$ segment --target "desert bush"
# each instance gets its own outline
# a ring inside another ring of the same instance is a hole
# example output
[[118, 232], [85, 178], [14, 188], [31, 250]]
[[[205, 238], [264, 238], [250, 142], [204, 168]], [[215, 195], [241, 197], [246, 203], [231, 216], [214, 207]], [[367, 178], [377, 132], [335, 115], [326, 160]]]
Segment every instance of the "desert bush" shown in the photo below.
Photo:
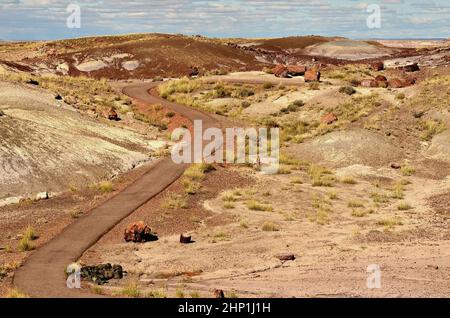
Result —
[[274, 88], [272, 87], [275, 86], [271, 83], [264, 83], [263, 86], [263, 88], [267, 90], [268, 89]]
[[198, 292], [191, 292], [190, 295], [191, 298], [200, 298], [200, 296]]
[[338, 196], [336, 192], [334, 191], [329, 191], [327, 194], [328, 198], [331, 200], [337, 200], [338, 198]]
[[29, 238], [25, 236], [23, 236], [19, 242], [18, 249], [18, 250], [22, 252], [29, 251], [34, 249], [34, 247]]
[[409, 166], [402, 166], [401, 169], [401, 174], [404, 176], [410, 176], [414, 174], [415, 173], [415, 169], [413, 167]]
[[191, 93], [197, 89], [201, 88], [201, 83], [197, 80], [191, 80], [186, 77], [178, 80], [170, 81], [169, 81], [158, 86], [158, 90], [161, 97], [167, 99], [167, 98], [175, 93]]
[[235, 205], [231, 202], [224, 202], [223, 205], [224, 208], [227, 209], [234, 209], [235, 207]]
[[243, 98], [252, 96], [255, 94], [253, 89], [252, 89], [248, 87], [238, 87], [236, 88], [235, 88], [231, 95], [232, 97], [237, 98]]
[[388, 203], [390, 200], [388, 196], [386, 194], [382, 193], [372, 192], [370, 195], [374, 203]]
[[409, 210], [412, 209], [412, 206], [405, 202], [401, 202], [397, 207], [398, 210], [403, 211]]
[[12, 288], [11, 290], [10, 288], [6, 294], [6, 298], [29, 298], [29, 296], [23, 293], [17, 289], [16, 288]]
[[170, 209], [174, 209], [187, 208], [188, 206], [185, 198], [172, 192], [167, 195], [162, 205], [163, 208]]
[[357, 182], [354, 178], [350, 177], [345, 177], [341, 179], [341, 182], [345, 184], [348, 184], [353, 185], [357, 184]]
[[103, 193], [113, 192], [113, 184], [109, 181], [101, 181], [97, 186], [98, 190]]
[[377, 222], [377, 226], [378, 225], [384, 226], [387, 229], [393, 229], [395, 226], [402, 225], [402, 222], [397, 218], [386, 218], [384, 219], [380, 220]]
[[171, 118], [175, 116], [175, 113], [171, 111], [170, 111], [166, 113], [166, 117]]
[[329, 187], [333, 186], [335, 179], [331, 174], [333, 174], [329, 170], [323, 167], [315, 165], [310, 165], [309, 169], [308, 170], [308, 174], [312, 183], [313, 186], [324, 187]]
[[175, 293], [176, 298], [185, 298], [185, 294], [184, 294], [183, 290], [179, 289], [177, 289]]
[[132, 282], [127, 285], [121, 290], [121, 295], [128, 297], [137, 298], [138, 298], [142, 295], [141, 291], [140, 291], [137, 283], [136, 282]]
[[348, 207], [353, 208], [364, 207], [364, 203], [361, 202], [356, 200], [350, 200], [348, 203]]
[[271, 222], [265, 222], [262, 227], [262, 230], [265, 231], [278, 231], [280, 230], [280, 226], [278, 224]]
[[273, 207], [269, 204], [263, 204], [255, 200], [250, 200], [246, 202], [246, 205], [248, 209], [256, 211], [265, 211], [269, 212], [273, 211]]
[[391, 197], [395, 199], [403, 199], [404, 195], [404, 186], [402, 182], [400, 181], [399, 181], [395, 183], [393, 189], [392, 188], [392, 193]]
[[37, 239], [38, 237], [35, 232], [34, 228], [30, 226], [28, 226], [25, 231], [23, 235], [23, 237], [24, 237], [31, 241]]
[[81, 212], [78, 208], [74, 208], [70, 210], [69, 214], [71, 217], [71, 218], [75, 219], [79, 218], [82, 214], [82, 210]]
[[353, 209], [351, 215], [354, 217], [365, 217], [368, 213], [368, 212], [363, 210], [359, 210]]
[[184, 188], [186, 194], [192, 195], [197, 193], [200, 189], [201, 188], [201, 184], [188, 178], [183, 178], [182, 181], [181, 181]]
[[242, 109], [243, 108], [247, 108], [251, 106], [251, 103], [247, 101], [243, 101], [241, 104]]
[[421, 127], [423, 132], [421, 136], [421, 139], [425, 141], [431, 141], [434, 136], [442, 132], [446, 129], [446, 125], [443, 122], [435, 120], [427, 120], [421, 123]]
[[165, 291], [161, 289], [159, 290], [155, 290], [148, 293], [146, 295], [147, 298], [165, 298], [167, 297]]
[[342, 86], [341, 88], [340, 86], [339, 92], [343, 94], [352, 95], [356, 93], [356, 90], [351, 86]]
[[223, 193], [221, 197], [222, 201], [227, 202], [236, 202], [238, 200], [234, 194], [229, 192], [224, 192], [226, 193]]
[[248, 224], [245, 220], [241, 220], [239, 225], [241, 225], [239, 226], [246, 229], [250, 226]]

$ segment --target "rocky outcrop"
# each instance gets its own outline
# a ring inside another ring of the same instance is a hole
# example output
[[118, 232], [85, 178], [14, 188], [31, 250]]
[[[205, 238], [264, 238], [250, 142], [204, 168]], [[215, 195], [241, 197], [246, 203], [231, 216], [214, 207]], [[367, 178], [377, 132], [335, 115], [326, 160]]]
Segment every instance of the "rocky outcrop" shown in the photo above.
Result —
[[114, 108], [110, 108], [108, 112], [107, 118], [110, 120], [116, 121], [120, 120], [118, 115]]
[[189, 78], [190, 77], [194, 77], [199, 75], [199, 69], [196, 67], [190, 67], [190, 69], [188, 73]]
[[322, 123], [327, 125], [331, 124], [339, 119], [337, 117], [334, 113], [328, 113], [328, 114], [323, 117], [322, 117], [321, 121]]
[[320, 81], [321, 75], [320, 71], [319, 71], [315, 68], [314, 68], [307, 70], [305, 73], [305, 82], [316, 82]]
[[287, 78], [288, 76], [288, 68], [283, 65], [278, 65], [274, 67], [272, 71], [275, 76], [278, 77], [283, 78]]
[[365, 79], [367, 80], [362, 80], [360, 84], [363, 87], [373, 88], [378, 87], [378, 84], [376, 80], [372, 79]]
[[388, 86], [388, 81], [386, 77], [381, 75], [377, 75], [379, 76], [376, 76], [375, 80], [377, 85], [377, 87], [387, 88]]
[[126, 242], [137, 242], [142, 243], [140, 242], [154, 241], [158, 239], [155, 233], [152, 233], [150, 227], [146, 225], [143, 221], [138, 221], [140, 222], [136, 222], [129, 224], [125, 230], [124, 234], [124, 238]]
[[290, 66], [287, 66], [288, 75], [293, 76], [301, 76], [305, 74], [306, 70], [307, 70], [305, 66], [292, 65], [288, 65]]
[[407, 65], [398, 67], [397, 69], [402, 71], [409, 72], [416, 72], [420, 70], [418, 63], [412, 63]]
[[81, 279], [88, 280], [100, 285], [107, 283], [110, 279], [122, 279], [124, 273], [123, 269], [121, 265], [112, 265], [109, 263], [103, 264], [92, 266], [85, 266], [81, 268]]
[[394, 88], [403, 88], [411, 86], [415, 84], [415, 79], [404, 79], [394, 78], [389, 81], [389, 87]]
[[378, 62], [374, 62], [369, 65], [370, 69], [374, 70], [375, 71], [380, 71], [384, 70], [384, 63], [380, 61]]

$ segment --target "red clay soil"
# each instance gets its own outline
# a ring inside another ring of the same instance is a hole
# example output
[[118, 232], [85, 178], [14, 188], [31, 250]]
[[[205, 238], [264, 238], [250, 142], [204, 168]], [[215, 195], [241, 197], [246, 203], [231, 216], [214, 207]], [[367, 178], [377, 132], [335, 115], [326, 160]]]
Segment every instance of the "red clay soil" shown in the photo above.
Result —
[[[188, 165], [184, 164], [176, 164], [169, 158], [164, 158], [155, 163], [142, 177], [110, 199], [76, 221], [66, 228], [56, 237], [32, 253], [25, 263], [15, 273], [13, 282], [15, 287], [26, 294], [33, 297], [57, 298], [64, 297], [81, 297], [94, 296], [76, 289], [70, 289], [66, 287], [66, 280], [64, 272], [68, 265], [78, 260], [86, 250], [94, 244], [117, 224], [166, 188], [180, 177]], [[143, 103], [160, 104], [185, 117], [192, 121], [196, 119], [203, 120], [204, 128], [220, 125], [210, 115], [178, 104], [168, 102], [156, 96], [150, 96], [147, 92], [158, 84], [152, 83], [147, 83], [127, 87], [123, 90], [125, 94]]]

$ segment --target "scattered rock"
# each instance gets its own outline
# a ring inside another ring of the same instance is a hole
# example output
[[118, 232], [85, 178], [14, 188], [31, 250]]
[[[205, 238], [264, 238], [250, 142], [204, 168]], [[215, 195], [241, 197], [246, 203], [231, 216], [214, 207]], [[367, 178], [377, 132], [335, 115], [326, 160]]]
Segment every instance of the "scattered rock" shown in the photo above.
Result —
[[140, 222], [136, 222], [129, 224], [125, 230], [124, 234], [124, 238], [126, 242], [141, 242], [154, 241], [158, 239], [158, 238], [151, 230], [143, 221], [138, 221]]
[[38, 86], [39, 84], [39, 82], [35, 80], [31, 79], [29, 80], [25, 83]]
[[214, 293], [214, 297], [217, 298], [225, 298], [225, 296], [223, 290], [215, 289], [213, 293]]
[[378, 62], [374, 62], [370, 64], [370, 68], [375, 71], [380, 71], [384, 70], [384, 63], [380, 61]]
[[278, 65], [274, 67], [272, 71], [275, 76], [278, 77], [283, 78], [287, 78], [288, 76], [288, 68], [283, 65]]
[[377, 82], [377, 87], [381, 87], [386, 88], [388, 87], [388, 81], [386, 77], [381, 75], [379, 75], [375, 78], [376, 84]]
[[287, 67], [288, 75], [293, 76], [299, 76], [304, 75], [306, 71], [306, 67], [304, 66], [290, 65], [288, 66]]
[[118, 115], [114, 108], [110, 108], [108, 112], [107, 118], [110, 120], [112, 120], [116, 121], [120, 120]]
[[391, 163], [391, 165], [390, 165], [392, 169], [398, 169], [396, 170], [401, 169], [401, 165], [397, 163]]
[[0, 117], [5, 116], [5, 114], [3, 110], [0, 110]]
[[186, 235], [182, 234], [180, 236], [180, 243], [185, 244], [193, 243], [192, 242], [191, 236]]
[[305, 72], [305, 82], [316, 82], [320, 81], [321, 75], [320, 71], [314, 68], [310, 69]]
[[424, 117], [422, 116], [426, 113], [423, 111], [414, 111], [413, 113], [413, 117], [418, 119], [422, 117]]
[[38, 193], [36, 196], [36, 200], [45, 200], [49, 199], [49, 195], [48, 192], [40, 192], [42, 193]]
[[399, 70], [401, 70], [407, 72], [415, 72], [420, 70], [418, 63], [412, 63], [414, 64], [410, 64], [403, 66], [396, 68]]
[[190, 72], [189, 70], [188, 76], [191, 77], [198, 76], [199, 74], [199, 69], [196, 67], [190, 67]]
[[109, 263], [103, 264], [92, 266], [86, 266], [81, 268], [81, 279], [89, 280], [97, 284], [101, 285], [107, 283], [108, 280], [113, 279], [122, 279], [124, 273], [123, 269], [121, 265], [112, 265]]
[[368, 79], [361, 81], [360, 85], [363, 87], [369, 87], [371, 88], [378, 87], [378, 84], [376, 80], [371, 79]]
[[283, 254], [279, 254], [275, 256], [281, 261], [291, 261], [295, 260], [295, 255], [291, 253], [281, 253]]
[[394, 88], [403, 88], [411, 86], [415, 84], [415, 79], [402, 79], [394, 78], [389, 81], [389, 87]]
[[325, 124], [329, 125], [338, 120], [337, 116], [333, 113], [328, 113], [328, 114], [323, 117], [322, 117], [321, 121], [324, 125]]

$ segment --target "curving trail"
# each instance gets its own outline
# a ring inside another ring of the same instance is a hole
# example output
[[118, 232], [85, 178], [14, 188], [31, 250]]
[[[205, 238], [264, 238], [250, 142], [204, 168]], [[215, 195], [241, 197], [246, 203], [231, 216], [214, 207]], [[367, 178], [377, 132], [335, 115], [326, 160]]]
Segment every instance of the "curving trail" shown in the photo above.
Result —
[[[82, 217], [67, 227], [57, 236], [31, 254], [23, 265], [16, 272], [14, 278], [14, 286], [31, 297], [53, 298], [72, 297], [94, 297], [96, 296], [76, 289], [67, 289], [64, 272], [68, 265], [78, 260], [86, 250], [96, 243], [99, 239], [123, 219], [162, 191], [179, 178], [187, 167], [187, 164], [174, 164], [170, 157], [161, 159], [151, 166], [147, 172], [138, 180], [103, 204], [95, 208], [88, 214]], [[150, 90], [156, 87], [156, 83], [134, 84], [123, 89], [124, 93], [132, 98], [145, 103], [158, 103], [169, 108], [185, 117], [191, 121], [198, 119], [202, 120], [204, 128], [215, 126], [220, 128], [220, 123], [207, 114], [179, 104], [169, 102], [159, 97], [155, 94], [149, 94]]]

